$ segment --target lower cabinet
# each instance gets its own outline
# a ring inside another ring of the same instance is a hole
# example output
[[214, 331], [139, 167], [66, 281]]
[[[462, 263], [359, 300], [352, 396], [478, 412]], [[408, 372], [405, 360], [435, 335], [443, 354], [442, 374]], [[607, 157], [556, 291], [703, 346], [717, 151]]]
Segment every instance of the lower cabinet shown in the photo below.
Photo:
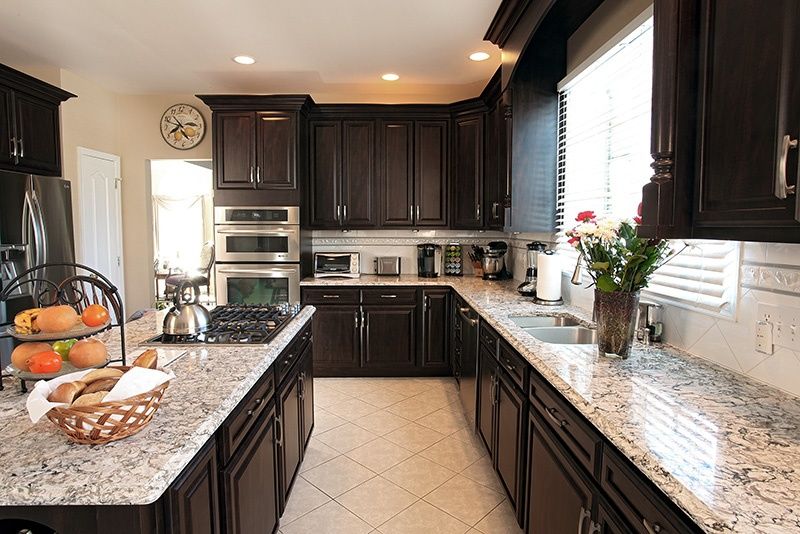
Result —
[[450, 365], [449, 350], [449, 340], [448, 331], [450, 311], [450, 289], [428, 289], [424, 288], [420, 290], [421, 296], [422, 318], [421, 341], [421, 366], [428, 368], [436, 368], [446, 371]]
[[262, 416], [248, 440], [239, 450], [222, 472], [223, 492], [225, 496], [225, 532], [233, 534], [272, 532], [276, 529], [279, 517], [277, 488], [275, 483], [277, 476], [275, 432], [276, 424], [276, 412], [273, 404]]
[[362, 306], [362, 331], [363, 367], [367, 369], [392, 371], [411, 370], [416, 366], [417, 336], [417, 304], [387, 305], [379, 304]]
[[305, 442], [303, 426], [303, 401], [301, 397], [301, 382], [299, 378], [299, 370], [295, 369], [287, 378], [283, 385], [279, 387], [277, 399], [278, 407], [278, 435], [276, 441], [278, 445], [278, 462], [280, 486], [279, 497], [281, 513], [284, 510], [288, 495], [301, 461]]
[[493, 354], [481, 344], [479, 351], [477, 386], [478, 390], [478, 407], [476, 415], [477, 429], [492, 457], [494, 453], [494, 417], [496, 398], [497, 364]]
[[307, 446], [309, 440], [314, 426], [314, 366], [312, 345], [308, 344], [304, 350], [301, 356], [302, 365], [299, 376], [301, 387], [300, 392], [300, 396], [303, 408], [303, 447]]
[[318, 305], [313, 320], [314, 353], [313, 358], [315, 368], [319, 375], [324, 376], [337, 370], [359, 368], [361, 361], [360, 306], [356, 305]]
[[217, 450], [213, 438], [195, 458], [189, 468], [183, 472], [168, 491], [167, 500], [167, 505], [169, 509], [168, 520], [168, 528], [170, 532], [198, 534], [219, 534], [221, 530], [221, 521], [218, 478]]

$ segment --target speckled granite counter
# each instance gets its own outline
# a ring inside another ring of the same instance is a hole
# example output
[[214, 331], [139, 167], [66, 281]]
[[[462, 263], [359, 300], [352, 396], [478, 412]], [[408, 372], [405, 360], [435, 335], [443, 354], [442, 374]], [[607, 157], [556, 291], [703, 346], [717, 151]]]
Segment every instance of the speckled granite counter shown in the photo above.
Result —
[[[45, 418], [32, 426], [25, 410], [25, 397], [15, 385], [0, 392], [0, 486], [0, 506], [28, 505], [143, 505], [156, 501], [164, 492], [299, 331], [312, 317], [315, 308], [308, 306], [267, 345], [234, 347], [206, 346], [186, 347], [187, 353], [169, 365], [176, 377], [167, 390], [160, 409], [147, 428], [132, 437], [102, 446], [74, 445]], [[127, 325], [126, 332], [129, 351], [161, 331], [161, 321], [155, 312], [148, 312], [144, 317]], [[119, 354], [119, 336], [114, 332], [103, 333], [112, 355]]]
[[329, 279], [305, 279], [300, 285], [449, 285], [534, 366], [548, 380], [616, 446], [702, 528], [709, 532], [799, 532], [800, 524], [800, 400], [668, 346], [654, 347], [637, 346], [630, 359], [622, 361], [599, 358], [591, 346], [557, 346], [538, 341], [508, 318], [523, 315], [571, 315], [588, 322], [589, 316], [578, 308], [537, 306], [515, 293], [517, 282], [485, 282], [473, 277], [425, 279], [414, 276], [386, 277], [367, 275], [355, 280]]

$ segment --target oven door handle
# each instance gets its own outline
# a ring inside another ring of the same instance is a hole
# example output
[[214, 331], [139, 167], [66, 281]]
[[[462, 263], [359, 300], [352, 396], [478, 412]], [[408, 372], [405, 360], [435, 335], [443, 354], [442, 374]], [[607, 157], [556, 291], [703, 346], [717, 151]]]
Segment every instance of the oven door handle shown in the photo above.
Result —
[[217, 269], [217, 273], [230, 274], [264, 274], [274, 272], [296, 273], [298, 269], [290, 268], [268, 267], [270, 268], [260, 269]]
[[247, 235], [251, 235], [255, 234], [260, 235], [274, 235], [287, 236], [295, 233], [295, 230], [278, 228], [273, 230], [250, 230], [246, 229], [236, 230], [217, 230], [216, 233], [221, 234], [229, 234], [234, 235], [238, 234]]

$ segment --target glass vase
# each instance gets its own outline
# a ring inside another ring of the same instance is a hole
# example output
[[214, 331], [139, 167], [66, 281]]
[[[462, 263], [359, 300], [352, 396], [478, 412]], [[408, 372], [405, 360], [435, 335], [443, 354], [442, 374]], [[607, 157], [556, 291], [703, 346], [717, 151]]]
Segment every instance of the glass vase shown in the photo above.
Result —
[[598, 354], [602, 356], [625, 359], [629, 356], [632, 345], [640, 295], [638, 291], [633, 293], [625, 292], [605, 292], [595, 289], [594, 309], [597, 326], [597, 342]]

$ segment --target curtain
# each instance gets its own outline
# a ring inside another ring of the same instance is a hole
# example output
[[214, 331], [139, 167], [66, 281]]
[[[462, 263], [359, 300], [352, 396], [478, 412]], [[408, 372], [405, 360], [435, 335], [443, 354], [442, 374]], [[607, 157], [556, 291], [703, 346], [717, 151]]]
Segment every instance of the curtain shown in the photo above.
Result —
[[153, 201], [156, 259], [160, 269], [166, 262], [169, 268], [179, 268], [184, 271], [192, 271], [198, 267], [201, 249], [204, 242], [204, 209], [205, 195], [196, 195], [185, 197], [177, 197], [153, 195]]

